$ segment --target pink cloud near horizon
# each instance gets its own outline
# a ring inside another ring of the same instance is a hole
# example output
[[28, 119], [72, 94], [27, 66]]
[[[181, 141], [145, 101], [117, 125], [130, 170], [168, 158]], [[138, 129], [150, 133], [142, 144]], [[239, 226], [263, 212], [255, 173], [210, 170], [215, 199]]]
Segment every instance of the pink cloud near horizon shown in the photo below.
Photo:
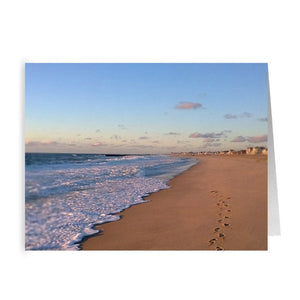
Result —
[[239, 136], [235, 137], [235, 138], [230, 141], [232, 142], [244, 142], [248, 140], [244, 137], [242, 136]]
[[96, 146], [105, 146], [106, 144], [100, 142], [96, 142], [96, 143], [90, 145], [93, 146], [95, 147]]
[[263, 135], [259, 136], [253, 136], [248, 138], [247, 141], [251, 143], [254, 143], [267, 142], [268, 138], [268, 136], [266, 135]]
[[213, 132], [209, 133], [204, 133], [204, 134], [197, 132], [195, 132], [189, 135], [189, 138], [210, 138], [214, 139], [222, 137], [227, 137], [226, 133], [232, 132], [229, 130], [224, 130], [224, 131], [217, 133]]
[[202, 104], [198, 103], [190, 102], [179, 102], [175, 107], [175, 109], [180, 109], [187, 110], [194, 109], [194, 110], [202, 107]]

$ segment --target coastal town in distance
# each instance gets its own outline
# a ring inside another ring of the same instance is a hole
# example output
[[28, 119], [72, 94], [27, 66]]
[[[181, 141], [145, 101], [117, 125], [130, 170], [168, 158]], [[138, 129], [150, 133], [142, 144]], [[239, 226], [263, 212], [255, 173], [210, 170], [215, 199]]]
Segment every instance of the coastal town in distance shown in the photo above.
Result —
[[260, 147], [256, 146], [258, 147], [248, 147], [244, 150], [233, 150], [233, 149], [221, 151], [211, 151], [191, 152], [172, 152], [172, 155], [193, 156], [202, 155], [244, 155], [242, 154], [251, 155], [260, 155], [258, 154], [264, 155], [268, 155], [268, 148], [266, 147]]

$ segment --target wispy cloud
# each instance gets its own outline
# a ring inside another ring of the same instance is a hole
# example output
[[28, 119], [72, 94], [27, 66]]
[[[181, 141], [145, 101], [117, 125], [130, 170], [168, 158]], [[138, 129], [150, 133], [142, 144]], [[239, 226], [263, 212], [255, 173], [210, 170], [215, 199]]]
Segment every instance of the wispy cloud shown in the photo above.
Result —
[[252, 143], [256, 143], [267, 142], [268, 138], [267, 135], [262, 135], [260, 136], [254, 136], [250, 137], [246, 140], [248, 140], [248, 142]]
[[236, 119], [239, 117], [237, 115], [229, 114], [225, 114], [224, 117], [226, 119]]
[[230, 141], [232, 142], [244, 142], [248, 140], [244, 137], [242, 136], [239, 136], [235, 137], [235, 138]]
[[121, 139], [121, 136], [115, 135], [114, 135], [110, 137], [110, 139], [119, 140]]
[[252, 114], [248, 112], [243, 112], [240, 116], [240, 118], [251, 118], [252, 116]]
[[118, 124], [118, 126], [119, 128], [124, 130], [127, 129], [125, 125], [121, 124]]
[[221, 146], [222, 143], [206, 143], [202, 146], [205, 148], [210, 147], [217, 147]]
[[104, 146], [107, 144], [100, 142], [96, 142], [96, 143], [90, 145], [94, 147], [99, 146]]
[[256, 120], [263, 122], [268, 122], [268, 118], [266, 117], [264, 118], [259, 118]]
[[138, 138], [141, 140], [149, 139], [150, 138], [146, 136], [142, 136]]
[[92, 138], [90, 137], [86, 137], [85, 140], [92, 140]]
[[54, 148], [52, 149], [58, 148], [63, 149], [64, 147], [66, 148], [71, 147], [80, 146], [75, 143], [71, 142], [71, 143], [60, 142], [54, 141], [26, 141], [25, 144], [26, 148], [38, 148], [43, 149]]
[[190, 142], [191, 141], [181, 140], [177, 140], [177, 144], [189, 144]]
[[96, 132], [97, 133], [101, 132], [101, 130], [99, 129], [97, 129]]
[[246, 141], [250, 143], [258, 143], [267, 142], [268, 138], [267, 135], [262, 135], [260, 136], [252, 136], [248, 137], [238, 136], [231, 140], [231, 142], [246, 142]]
[[206, 133], [202, 134], [204, 133], [195, 132], [191, 134], [190, 134], [189, 138], [207, 138], [205, 139], [209, 138], [214, 139], [222, 137], [226, 137], [227, 136], [226, 133], [232, 132], [229, 130], [224, 130], [224, 131], [217, 133], [213, 132], [209, 133]]
[[28, 141], [24, 144], [29, 147], [44, 146], [53, 146], [64, 145], [66, 144], [55, 142], [57, 141], [42, 141], [44, 142], [38, 141]]
[[210, 143], [214, 142], [220, 139], [211, 138], [207, 138], [203, 140], [205, 141], [203, 142]]
[[154, 146], [152, 145], [134, 145], [131, 147], [135, 148], [139, 148], [143, 149], [148, 148], [154, 148]]
[[248, 112], [244, 112], [238, 115], [229, 113], [224, 115], [224, 118], [227, 119], [231, 119], [246, 118], [251, 118], [252, 116], [252, 114]]
[[191, 134], [190, 133], [189, 138], [198, 138], [203, 137], [201, 133], [195, 132]]
[[180, 135], [180, 133], [174, 132], [169, 132], [164, 135], [172, 135], [173, 136]]
[[175, 107], [175, 109], [182, 109], [184, 110], [197, 109], [202, 107], [202, 104], [193, 102], [179, 102]]

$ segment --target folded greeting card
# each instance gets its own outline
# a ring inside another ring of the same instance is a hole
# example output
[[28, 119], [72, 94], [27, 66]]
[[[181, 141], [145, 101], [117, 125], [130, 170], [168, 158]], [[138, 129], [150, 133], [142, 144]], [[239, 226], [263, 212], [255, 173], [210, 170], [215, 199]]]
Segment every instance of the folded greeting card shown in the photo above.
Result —
[[[279, 234], [279, 227], [274, 154], [269, 100], [268, 64], [258, 63], [212, 64], [208, 63], [116, 64], [101, 63], [89, 64], [51, 64], [26, 63], [25, 77], [25, 250], [267, 250], [269, 226], [270, 234]], [[269, 163], [269, 185], [268, 189], [268, 159]]]

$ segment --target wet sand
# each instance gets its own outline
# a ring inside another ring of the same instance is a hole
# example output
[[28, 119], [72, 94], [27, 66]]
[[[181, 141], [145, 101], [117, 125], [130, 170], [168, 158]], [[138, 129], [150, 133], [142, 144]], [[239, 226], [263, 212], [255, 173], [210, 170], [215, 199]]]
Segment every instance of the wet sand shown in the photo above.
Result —
[[81, 244], [82, 250], [267, 250], [267, 171], [268, 167], [267, 156], [261, 155], [245, 155], [235, 156], [218, 155], [214, 156], [199, 156], [199, 163], [169, 182], [170, 188], [152, 194], [144, 199], [148, 202], [133, 206], [121, 213], [122, 218], [118, 221], [100, 225], [96, 227], [100, 233], [85, 240]]

